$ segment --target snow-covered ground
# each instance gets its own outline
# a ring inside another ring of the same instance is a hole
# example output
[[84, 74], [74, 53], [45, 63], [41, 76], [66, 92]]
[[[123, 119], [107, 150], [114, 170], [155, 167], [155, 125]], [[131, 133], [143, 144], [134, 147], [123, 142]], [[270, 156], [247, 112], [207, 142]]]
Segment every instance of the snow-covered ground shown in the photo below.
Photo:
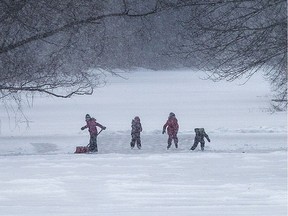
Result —
[[[79, 97], [66, 100], [51, 98], [35, 98], [32, 108], [23, 108], [29, 121], [29, 125], [19, 116], [10, 115], [10, 120], [4, 108], [0, 106], [0, 216], [24, 215], [89, 216], [99, 215], [154, 216], [229, 215], [287, 215], [287, 112], [271, 113], [269, 104], [270, 94], [269, 85], [258, 75], [242, 86], [243, 80], [232, 83], [222, 82], [216, 83], [204, 79], [205, 73], [184, 71], [156, 72], [139, 69], [136, 73], [126, 74], [127, 79], [110, 77], [106, 86], [97, 90], [93, 96]], [[99, 154], [73, 154], [77, 146], [88, 145], [88, 131], [81, 131], [80, 127], [85, 124], [84, 119], [86, 112], [95, 117], [99, 122], [108, 128], [98, 136]], [[160, 133], [170, 111], [175, 113], [180, 125], [179, 140], [180, 148], [166, 150], [167, 136]], [[130, 122], [135, 115], [140, 116], [143, 128], [141, 150], [130, 149]], [[206, 143], [205, 151], [188, 151], [193, 142], [195, 127], [204, 127], [211, 139], [211, 143]]]

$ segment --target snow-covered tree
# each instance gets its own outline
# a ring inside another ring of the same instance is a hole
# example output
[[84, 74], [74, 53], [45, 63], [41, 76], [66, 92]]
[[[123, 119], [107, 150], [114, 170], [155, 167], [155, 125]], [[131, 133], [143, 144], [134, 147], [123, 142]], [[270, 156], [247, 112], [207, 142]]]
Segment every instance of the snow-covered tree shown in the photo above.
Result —
[[232, 81], [240, 77], [245, 77], [248, 79], [254, 74], [259, 71], [264, 71], [266, 77], [270, 82], [275, 95], [274, 101], [278, 102], [278, 106], [287, 108], [287, 0], [218, 0], [214, 1], [206, 0], [199, 1], [187, 0], [177, 2], [176, 7], [187, 12], [187, 16], [182, 18], [181, 22], [183, 29], [176, 45], [177, 54], [188, 59], [198, 59], [197, 64], [200, 68], [211, 72], [211, 79], [216, 80], [224, 80]]
[[20, 93], [33, 93], [37, 92], [65, 98], [77, 95], [92, 94], [94, 88], [97, 87], [103, 83], [103, 69], [107, 69], [107, 65], [101, 64], [98, 59], [103, 53], [104, 47], [110, 42], [111, 35], [107, 35], [107, 28], [124, 19], [133, 19], [139, 17], [143, 17], [155, 13], [157, 9], [156, 4], [142, 4], [142, 7], [133, 9], [134, 4], [128, 4], [125, 0], [121, 1], [88, 1], [66, 0], [60, 1], [56, 0], [48, 1], [41, 0], [37, 1], [29, 0], [4, 0], [0, 2], [0, 76], [0, 98], [3, 98]]
[[145, 1], [133, 0], [82, 1], [74, 0], [52, 1], [37, 0], [1, 0], [0, 8], [0, 98], [17, 97], [20, 93], [43, 93], [66, 98], [75, 95], [92, 94], [93, 90], [104, 83], [105, 71], [112, 71], [116, 68], [125, 69], [130, 69], [134, 67], [141, 67], [157, 69], [169, 69], [181, 66], [197, 67], [211, 72], [211, 79], [232, 81], [243, 76], [249, 78], [258, 71], [265, 71], [265, 75], [270, 82], [275, 95], [275, 100], [280, 107], [287, 107], [287, 0], [149, 0]]

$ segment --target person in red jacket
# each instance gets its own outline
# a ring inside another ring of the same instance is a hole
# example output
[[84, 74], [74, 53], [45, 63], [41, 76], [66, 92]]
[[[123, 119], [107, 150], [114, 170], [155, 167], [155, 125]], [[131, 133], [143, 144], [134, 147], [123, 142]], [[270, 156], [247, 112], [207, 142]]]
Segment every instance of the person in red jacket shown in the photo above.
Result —
[[88, 128], [89, 133], [90, 133], [89, 150], [91, 152], [98, 152], [97, 141], [97, 134], [98, 136], [97, 126], [104, 130], [106, 129], [106, 127], [98, 123], [97, 123], [95, 118], [90, 118], [92, 117], [88, 114], [87, 113], [85, 117], [86, 123], [86, 125], [82, 127], [81, 126], [81, 130]]
[[168, 138], [167, 144], [168, 143], [167, 149], [169, 149], [170, 148], [172, 144], [172, 140], [174, 140], [175, 147], [178, 148], [178, 139], [177, 135], [179, 128], [178, 121], [174, 113], [172, 111], [169, 115], [167, 122], [164, 124], [162, 133], [163, 135], [166, 131], [166, 127], [167, 128]]

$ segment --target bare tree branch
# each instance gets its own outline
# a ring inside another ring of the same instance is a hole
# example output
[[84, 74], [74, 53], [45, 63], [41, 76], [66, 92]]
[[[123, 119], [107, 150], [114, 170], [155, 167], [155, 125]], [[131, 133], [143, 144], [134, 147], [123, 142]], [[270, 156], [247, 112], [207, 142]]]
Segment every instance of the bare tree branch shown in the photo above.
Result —
[[265, 0], [241, 1], [215, 1], [214, 6], [210, 0], [198, 2], [203, 5], [195, 9], [195, 1], [191, 1], [187, 0], [182, 2], [180, 6], [189, 8], [194, 12], [187, 17], [183, 18], [181, 23], [183, 28], [179, 42], [175, 43], [173, 52], [187, 59], [197, 59], [198, 68], [210, 71], [212, 80], [224, 80], [232, 81], [240, 77], [246, 76], [248, 80], [255, 72], [264, 71], [265, 75], [270, 82], [275, 93], [275, 97], [274, 101], [278, 101], [280, 106], [287, 109], [287, 86], [282, 84], [287, 83], [287, 4], [286, 0], [277, 0], [273, 1]]

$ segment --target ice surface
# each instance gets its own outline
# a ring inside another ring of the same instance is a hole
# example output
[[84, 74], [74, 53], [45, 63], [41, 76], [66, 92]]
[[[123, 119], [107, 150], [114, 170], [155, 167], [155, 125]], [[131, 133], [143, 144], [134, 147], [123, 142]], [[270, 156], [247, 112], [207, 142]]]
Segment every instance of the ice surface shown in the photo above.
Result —
[[[3, 107], [0, 108], [0, 216], [32, 216], [36, 215], [75, 216], [115, 215], [124, 216], [191, 216], [232, 215], [287, 216], [287, 112], [270, 113], [269, 102], [271, 98], [269, 84], [259, 76], [255, 76], [247, 84], [221, 82], [217, 83], [201, 79], [206, 75], [199, 72], [180, 71], [160, 72], [142, 70], [126, 75], [128, 79], [110, 78], [107, 86], [97, 90], [93, 96], [79, 97], [66, 100], [51, 98], [35, 98], [32, 108], [24, 110], [30, 122], [27, 127], [22, 119], [11, 116], [9, 120]], [[77, 146], [88, 145], [89, 132], [80, 130], [87, 112], [108, 128], [98, 136], [99, 154], [73, 154]], [[179, 140], [179, 149], [166, 150], [167, 135], [161, 135], [162, 127], [171, 111], [175, 112], [180, 125]], [[130, 149], [130, 120], [136, 115], [140, 116], [143, 128], [142, 139], [142, 150]], [[206, 142], [205, 152], [200, 151], [198, 147], [194, 152], [188, 151], [193, 143], [195, 127], [204, 127], [211, 139], [211, 143]]]

